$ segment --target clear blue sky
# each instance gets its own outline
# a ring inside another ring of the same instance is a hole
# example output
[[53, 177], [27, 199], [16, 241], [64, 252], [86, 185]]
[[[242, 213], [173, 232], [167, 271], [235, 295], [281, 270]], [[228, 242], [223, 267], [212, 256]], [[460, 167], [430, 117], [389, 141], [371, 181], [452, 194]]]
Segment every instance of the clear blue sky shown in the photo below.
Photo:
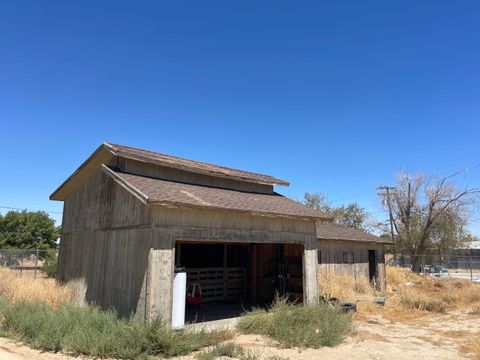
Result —
[[[382, 219], [376, 186], [393, 183], [395, 173], [401, 170], [445, 174], [480, 163], [480, 2], [476, 1], [261, 1], [173, 1], [14, 1], [0, 3], [0, 205], [61, 212], [63, 204], [47, 200], [50, 193], [104, 140], [277, 176], [292, 182], [290, 187], [276, 190], [299, 200], [305, 192], [326, 192], [335, 205], [355, 200]], [[480, 168], [459, 177], [460, 182], [480, 187]], [[480, 234], [479, 225], [472, 226]]]

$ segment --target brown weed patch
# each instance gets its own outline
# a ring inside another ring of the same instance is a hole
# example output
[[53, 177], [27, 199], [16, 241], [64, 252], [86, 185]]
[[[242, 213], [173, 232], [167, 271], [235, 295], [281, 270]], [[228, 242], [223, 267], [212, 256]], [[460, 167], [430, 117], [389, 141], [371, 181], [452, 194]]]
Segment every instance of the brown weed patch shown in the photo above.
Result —
[[0, 268], [0, 296], [13, 303], [22, 300], [50, 305], [57, 308], [61, 305], [74, 303], [77, 301], [74, 296], [75, 292], [71, 287], [58, 284], [54, 279], [39, 277], [35, 278], [22, 276], [17, 272], [4, 268]]
[[[418, 275], [408, 269], [393, 267], [386, 267], [387, 287], [384, 293], [376, 292], [365, 279], [356, 279], [352, 277], [323, 272], [319, 272], [319, 284], [321, 292], [326, 298], [335, 297], [343, 301], [356, 303], [358, 311], [355, 315], [356, 320], [368, 321], [374, 315], [379, 315], [392, 322], [415, 323], [421, 323], [426, 314], [441, 314], [452, 310], [473, 307], [473, 309], [480, 308], [480, 285], [464, 280], [441, 279]], [[383, 306], [375, 304], [373, 300], [375, 296], [385, 296], [387, 303]], [[473, 310], [473, 315], [477, 312]]]
[[473, 355], [473, 359], [480, 360], [480, 336], [475, 336], [475, 337], [460, 347], [461, 352]]

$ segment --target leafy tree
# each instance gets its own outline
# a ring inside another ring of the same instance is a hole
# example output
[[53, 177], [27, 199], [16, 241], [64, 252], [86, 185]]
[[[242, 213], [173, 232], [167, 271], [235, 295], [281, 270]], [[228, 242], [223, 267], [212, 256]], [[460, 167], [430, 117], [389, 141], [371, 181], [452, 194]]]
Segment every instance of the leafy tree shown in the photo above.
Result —
[[453, 211], [446, 211], [440, 215], [436, 223], [434, 224], [430, 238], [432, 251], [442, 255], [449, 252], [451, 250], [457, 248], [462, 248], [467, 247], [474, 239], [472, 235], [467, 231], [466, 227], [468, 224], [465, 218], [463, 218]]
[[304, 204], [313, 208], [332, 214], [335, 218], [334, 222], [341, 225], [366, 231], [370, 231], [367, 225], [369, 215], [364, 208], [360, 207], [358, 203], [354, 202], [347, 205], [343, 205], [339, 207], [335, 207], [331, 206], [325, 193], [307, 193], [304, 194]]
[[369, 215], [364, 208], [361, 208], [358, 203], [354, 202], [347, 205], [343, 205], [335, 209], [334, 214], [335, 212], [336, 217], [335, 221], [340, 224], [349, 227], [362, 230], [368, 230], [367, 222]]
[[10, 211], [0, 218], [0, 248], [38, 249], [53, 249], [57, 246], [56, 242], [59, 237], [59, 228], [55, 226], [54, 220], [46, 213], [41, 211], [37, 212], [29, 212], [25, 210], [23, 211]]
[[314, 209], [320, 210], [324, 212], [331, 212], [332, 208], [329, 203], [327, 199], [326, 194], [322, 193], [309, 193], [307, 191], [304, 195], [304, 204]]
[[[391, 211], [394, 228], [395, 246], [396, 250], [409, 255], [415, 255], [413, 262], [420, 256], [424, 256], [435, 251], [442, 253], [464, 245], [472, 239], [466, 228], [472, 210], [478, 201], [479, 190], [473, 189], [460, 189], [450, 180], [451, 176], [442, 178], [434, 177], [426, 178], [421, 174], [411, 175], [400, 173], [397, 178], [397, 186], [391, 193], [390, 199], [383, 192], [383, 202]], [[414, 263], [414, 270], [419, 271], [418, 263]]]

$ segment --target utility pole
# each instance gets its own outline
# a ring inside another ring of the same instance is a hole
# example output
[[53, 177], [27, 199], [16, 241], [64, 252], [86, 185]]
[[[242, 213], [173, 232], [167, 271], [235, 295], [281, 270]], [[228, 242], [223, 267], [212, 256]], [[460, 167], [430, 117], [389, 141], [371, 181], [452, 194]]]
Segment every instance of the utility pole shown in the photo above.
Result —
[[381, 186], [376, 189], [379, 190], [386, 191], [378, 194], [385, 196], [386, 194], [386, 200], [389, 212], [390, 231], [391, 231], [392, 242], [394, 243], [396, 242], [395, 240], [394, 231], [392, 205], [391, 207], [390, 191], [396, 190], [395, 189], [395, 187], [387, 186]]

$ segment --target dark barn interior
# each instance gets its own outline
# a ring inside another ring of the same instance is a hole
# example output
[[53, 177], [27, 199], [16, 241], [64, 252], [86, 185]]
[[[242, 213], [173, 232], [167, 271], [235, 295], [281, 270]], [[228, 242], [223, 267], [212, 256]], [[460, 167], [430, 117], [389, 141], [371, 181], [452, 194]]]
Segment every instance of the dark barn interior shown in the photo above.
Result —
[[[277, 295], [286, 296], [295, 301], [303, 302], [303, 279], [302, 262], [303, 246], [295, 244], [265, 244], [186, 242], [176, 242], [176, 266], [184, 268], [187, 273], [187, 295], [191, 300], [196, 296], [197, 302], [187, 300], [186, 321], [190, 323], [208, 321], [238, 316], [243, 312], [255, 306], [263, 307], [271, 303]], [[197, 297], [201, 288], [201, 298]]]

